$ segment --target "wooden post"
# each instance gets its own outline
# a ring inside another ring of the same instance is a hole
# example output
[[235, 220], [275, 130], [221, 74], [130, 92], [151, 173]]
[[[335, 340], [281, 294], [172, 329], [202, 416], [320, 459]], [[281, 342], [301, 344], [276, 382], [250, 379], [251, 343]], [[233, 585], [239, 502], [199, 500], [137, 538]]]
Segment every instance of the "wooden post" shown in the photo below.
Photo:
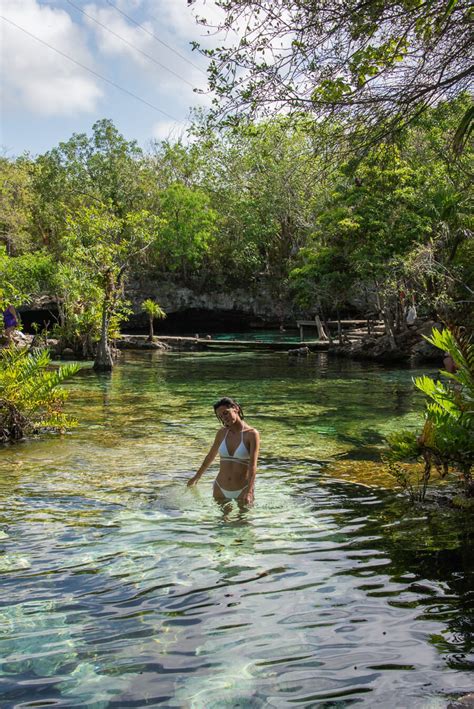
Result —
[[301, 324], [299, 325], [300, 337], [300, 341], [303, 342], [304, 340], [303, 325]]

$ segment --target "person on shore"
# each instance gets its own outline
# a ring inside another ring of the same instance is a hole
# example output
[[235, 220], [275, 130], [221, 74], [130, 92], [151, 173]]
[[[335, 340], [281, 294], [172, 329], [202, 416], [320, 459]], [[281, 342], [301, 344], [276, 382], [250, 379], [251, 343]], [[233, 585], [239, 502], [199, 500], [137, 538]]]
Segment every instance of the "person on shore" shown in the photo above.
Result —
[[411, 328], [415, 325], [417, 318], [417, 312], [414, 303], [413, 303], [407, 307], [406, 312], [406, 321], [407, 327]]
[[238, 403], [229, 397], [223, 397], [213, 405], [214, 411], [222, 426], [217, 432], [213, 443], [197, 473], [187, 483], [188, 487], [195, 486], [219, 452], [220, 458], [220, 469], [213, 486], [213, 496], [216, 501], [223, 503], [235, 500], [242, 505], [252, 504], [254, 500], [254, 490], [260, 439], [258, 431], [246, 425], [242, 409]]
[[18, 325], [19, 319], [18, 315], [14, 306], [10, 304], [3, 312], [4, 334], [10, 344], [13, 340], [12, 336], [13, 332]]

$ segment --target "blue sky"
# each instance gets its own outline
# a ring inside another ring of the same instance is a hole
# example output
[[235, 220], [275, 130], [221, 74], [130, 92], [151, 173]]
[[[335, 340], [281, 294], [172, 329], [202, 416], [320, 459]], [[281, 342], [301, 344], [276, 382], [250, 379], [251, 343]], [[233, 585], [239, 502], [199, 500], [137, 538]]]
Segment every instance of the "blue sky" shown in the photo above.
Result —
[[[93, 123], [100, 118], [111, 118], [127, 139], [136, 139], [144, 148], [153, 139], [178, 138], [186, 133], [191, 106], [210, 106], [210, 97], [195, 94], [192, 87], [206, 89], [206, 59], [191, 49], [190, 42], [197, 40], [208, 47], [222, 40], [206, 34], [206, 29], [196, 23], [194, 15], [206, 16], [211, 23], [217, 21], [223, 12], [210, 0], [200, 0], [191, 10], [185, 0], [97, 0], [93, 2], [81, 0], [2, 0], [0, 25], [1, 29], [1, 123], [0, 146], [3, 155], [13, 157], [26, 151], [34, 155], [45, 151], [70, 137], [73, 132], [89, 132]], [[153, 108], [105, 82], [98, 74], [151, 104]]]

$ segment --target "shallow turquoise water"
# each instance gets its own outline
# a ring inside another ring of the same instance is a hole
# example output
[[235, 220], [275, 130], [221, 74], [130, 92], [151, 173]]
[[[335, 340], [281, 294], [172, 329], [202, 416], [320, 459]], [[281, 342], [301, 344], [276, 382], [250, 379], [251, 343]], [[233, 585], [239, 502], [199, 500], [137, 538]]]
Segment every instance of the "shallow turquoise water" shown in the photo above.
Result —
[[[437, 515], [407, 508], [392, 490], [375, 487], [360, 459], [375, 462], [386, 432], [417, 422], [422, 401], [413, 393], [410, 370], [390, 370], [317, 356], [294, 363], [277, 353], [128, 354], [109, 378], [85, 369], [71, 383], [70, 407], [82, 424], [66, 436], [31, 441], [0, 451], [0, 705], [7, 707], [57, 706], [72, 707], [342, 707], [346, 706], [445, 707], [448, 697], [473, 689], [472, 660], [472, 522], [464, 516]], [[217, 425], [210, 404], [224, 393], [240, 398], [249, 421], [262, 432], [262, 454], [254, 508], [243, 514], [235, 507], [224, 513], [211, 499], [211, 471], [195, 490], [186, 490], [185, 482], [204, 457]], [[334, 459], [346, 461], [357, 484], [332, 477]]]
[[[283, 332], [277, 330], [273, 331], [265, 330], [257, 330], [253, 330], [234, 333], [217, 333], [212, 335], [213, 339], [218, 340], [233, 341], [231, 340], [266, 342], [286, 342], [290, 344], [298, 343], [300, 342], [299, 331], [295, 329], [289, 329]], [[317, 339], [316, 335], [314, 330], [313, 337], [309, 337], [306, 339]]]

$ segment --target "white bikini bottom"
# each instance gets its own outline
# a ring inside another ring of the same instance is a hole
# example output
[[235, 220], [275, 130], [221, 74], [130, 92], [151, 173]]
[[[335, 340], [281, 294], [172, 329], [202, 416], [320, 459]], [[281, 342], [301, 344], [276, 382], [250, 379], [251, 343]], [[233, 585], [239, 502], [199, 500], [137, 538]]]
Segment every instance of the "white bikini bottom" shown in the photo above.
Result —
[[231, 499], [229, 500], [237, 499], [241, 494], [248, 486], [249, 485], [245, 485], [242, 489], [236, 490], [227, 490], [221, 487], [219, 483], [215, 479], [214, 484], [218, 486], [219, 489], [222, 493], [226, 499]]

